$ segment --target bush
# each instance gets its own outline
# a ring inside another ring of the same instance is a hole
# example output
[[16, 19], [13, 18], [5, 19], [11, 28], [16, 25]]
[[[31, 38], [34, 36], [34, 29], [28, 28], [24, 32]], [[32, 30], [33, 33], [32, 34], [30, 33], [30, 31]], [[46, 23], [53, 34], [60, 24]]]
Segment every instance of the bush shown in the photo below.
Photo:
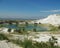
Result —
[[35, 32], [38, 30], [35, 28], [32, 30]]
[[21, 42], [16, 42], [24, 48], [60, 48], [59, 46], [51, 46], [49, 41], [48, 43], [40, 42], [41, 43], [37, 42], [33, 43], [32, 40], [24, 40], [24, 42], [19, 41]]
[[12, 42], [18, 45], [23, 47], [24, 48], [32, 48], [32, 41], [30, 40], [24, 39], [26, 40], [22, 41], [18, 39], [19, 40], [11, 40]]
[[[46, 42], [35, 42], [26, 38], [24, 38], [26, 39], [22, 41], [18, 39], [19, 40], [14, 40], [11, 42], [13, 42], [18, 45], [23, 47], [24, 48], [60, 48], [59, 46], [54, 46], [50, 44], [53, 43], [54, 44], [57, 39], [56, 38], [52, 36], [52, 40], [49, 40], [51, 41], [44, 43]], [[54, 42], [50, 42], [53, 40], [54, 40]]]
[[58, 31], [59, 30], [58, 27], [51, 27], [50, 31]]
[[11, 32], [11, 28], [10, 29], [9, 27], [8, 32]]
[[8, 40], [8, 39], [4, 34], [0, 34], [0, 40]]

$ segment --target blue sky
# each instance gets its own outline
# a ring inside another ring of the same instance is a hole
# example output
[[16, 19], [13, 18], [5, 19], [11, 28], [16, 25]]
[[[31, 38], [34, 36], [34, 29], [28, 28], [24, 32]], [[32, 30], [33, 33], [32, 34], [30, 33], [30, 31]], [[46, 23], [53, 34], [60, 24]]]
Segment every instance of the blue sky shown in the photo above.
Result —
[[10, 17], [15, 18], [36, 18], [45, 17], [51, 14], [56, 14], [54, 13], [59, 14], [60, 14], [60, 0], [0, 0], [0, 17], [5, 18], [12, 18]]

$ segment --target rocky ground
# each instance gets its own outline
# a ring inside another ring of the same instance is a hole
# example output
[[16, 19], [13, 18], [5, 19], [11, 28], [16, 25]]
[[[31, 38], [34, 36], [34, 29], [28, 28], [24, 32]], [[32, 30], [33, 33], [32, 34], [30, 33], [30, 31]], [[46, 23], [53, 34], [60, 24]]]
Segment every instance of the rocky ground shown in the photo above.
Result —
[[[55, 34], [48, 32], [31, 32], [27, 34], [7, 34], [7, 37], [11, 40], [18, 40], [18, 39], [23, 41], [23, 40], [27, 38], [33, 41], [42, 42], [43, 41], [44, 42], [48, 42], [51, 37], [54, 36], [56, 39], [57, 37], [57, 43], [58, 41], [57, 45], [60, 46], [60, 34]], [[23, 48], [19, 46], [18, 45], [11, 42], [7, 42], [6, 40], [2, 40], [1, 42], [0, 40], [0, 48]], [[6, 35], [6, 34], [5, 33], [5, 35]], [[9, 35], [9, 36], [8, 37], [8, 35]]]
[[0, 48], [23, 48], [19, 46], [10, 42], [8, 42], [5, 40], [1, 41], [0, 42]]

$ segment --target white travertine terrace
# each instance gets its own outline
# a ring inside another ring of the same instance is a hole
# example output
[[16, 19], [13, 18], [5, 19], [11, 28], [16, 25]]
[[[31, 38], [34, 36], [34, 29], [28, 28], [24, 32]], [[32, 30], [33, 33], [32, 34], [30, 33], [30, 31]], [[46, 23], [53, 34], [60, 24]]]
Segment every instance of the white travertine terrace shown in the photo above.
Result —
[[60, 15], [56, 14], [52, 14], [54, 15], [49, 15], [48, 17], [43, 19], [38, 20], [37, 19], [35, 23], [39, 23], [46, 24], [51, 24], [55, 26], [59, 26], [60, 24]]

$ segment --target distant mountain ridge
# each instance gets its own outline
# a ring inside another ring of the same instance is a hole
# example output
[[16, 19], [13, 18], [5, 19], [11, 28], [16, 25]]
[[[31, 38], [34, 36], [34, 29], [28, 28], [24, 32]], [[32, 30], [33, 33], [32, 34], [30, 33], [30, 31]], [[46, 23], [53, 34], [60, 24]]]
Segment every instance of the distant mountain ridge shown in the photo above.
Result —
[[16, 17], [18, 18], [15, 17], [14, 18], [12, 17], [0, 17], [0, 20], [36, 20], [41, 19], [46, 17], [41, 16], [39, 17], [34, 17], [26, 18], [28, 17], [22, 18], [18, 17], [20, 18]]
[[0, 20], [38, 20], [34, 18], [35, 19], [27, 18], [0, 18]]

